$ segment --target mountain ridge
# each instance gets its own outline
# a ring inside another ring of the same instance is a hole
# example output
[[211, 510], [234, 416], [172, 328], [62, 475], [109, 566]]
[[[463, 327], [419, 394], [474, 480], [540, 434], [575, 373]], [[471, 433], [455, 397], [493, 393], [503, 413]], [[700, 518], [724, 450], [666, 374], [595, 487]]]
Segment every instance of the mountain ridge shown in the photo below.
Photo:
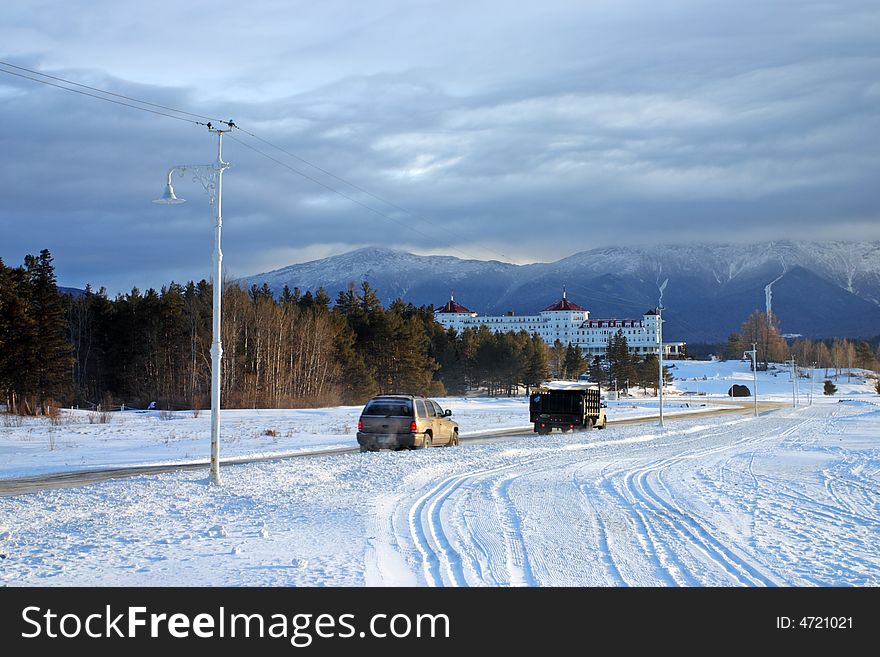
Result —
[[246, 286], [267, 283], [276, 295], [286, 285], [304, 290], [324, 287], [331, 297], [364, 279], [377, 289], [384, 304], [399, 297], [417, 304], [444, 304], [453, 289], [457, 300], [481, 314], [532, 314], [559, 298], [565, 285], [571, 298], [591, 310], [593, 316], [637, 316], [659, 302], [659, 284], [670, 279], [664, 297], [669, 338], [696, 341], [718, 341], [737, 328], [751, 310], [765, 308], [767, 286], [771, 284], [773, 305], [785, 331], [815, 337], [868, 336], [880, 333], [880, 241], [845, 242], [815, 242], [784, 240], [749, 244], [704, 243], [660, 245], [653, 247], [604, 247], [576, 253], [556, 261], [520, 265], [493, 260], [469, 260], [443, 255], [421, 256], [385, 247], [369, 246], [334, 256], [292, 265], [240, 279]]

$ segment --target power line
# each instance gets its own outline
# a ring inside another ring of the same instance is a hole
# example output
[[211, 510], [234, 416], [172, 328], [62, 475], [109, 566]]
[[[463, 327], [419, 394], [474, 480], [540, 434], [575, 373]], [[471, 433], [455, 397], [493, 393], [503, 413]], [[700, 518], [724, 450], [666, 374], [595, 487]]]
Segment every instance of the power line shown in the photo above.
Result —
[[22, 74], [0, 68], [0, 72], [26, 79], [39, 83], [100, 100], [142, 111], [198, 125], [205, 125], [202, 123], [194, 120], [147, 108], [120, 101], [64, 86]]
[[[437, 227], [449, 234], [464, 239], [452, 231], [411, 212], [402, 207], [303, 158], [229, 121], [226, 121], [109, 91], [29, 69], [0, 60], [0, 65], [23, 71], [31, 75], [15, 72], [0, 67], [0, 72], [49, 86], [133, 109], [198, 125], [207, 125], [206, 123], [183, 117], [189, 116], [227, 125], [235, 128], [253, 138], [362, 193], [379, 201], [413, 218]], [[303, 177], [380, 216], [400, 225], [432, 241], [436, 239], [408, 223], [400, 221], [389, 215], [368, 205], [349, 195], [295, 168], [236, 138], [235, 141]], [[481, 246], [484, 251], [490, 251], [509, 260], [509, 256], [496, 250]], [[470, 259], [479, 259], [452, 246], [452, 249]], [[46, 78], [65, 84], [56, 84], [32, 75]], [[159, 111], [150, 107], [166, 110], [175, 114]], [[116, 100], [106, 96], [124, 99]], [[81, 89], [71, 88], [72, 85]]]
[[[405, 227], [414, 232], [429, 240], [433, 240], [433, 237], [415, 228], [409, 224], [399, 220], [329, 185], [268, 154], [261, 150], [235, 137], [231, 134], [226, 134], [227, 138], [231, 139], [245, 147], [308, 180], [342, 197], [375, 214], [399, 225]], [[477, 260], [479, 259], [455, 247], [449, 247], [467, 258]]]
[[[159, 104], [141, 100], [136, 98], [76, 82], [23, 67], [0, 60], [1, 65], [68, 84], [93, 91], [135, 102], [140, 104], [167, 110], [177, 113], [219, 123], [227, 123], [226, 121], [190, 112]], [[39, 82], [41, 81], [33, 78], [27, 78]], [[2, 71], [8, 73], [13, 73], [9, 71]], [[76, 90], [69, 89], [71, 92]]]

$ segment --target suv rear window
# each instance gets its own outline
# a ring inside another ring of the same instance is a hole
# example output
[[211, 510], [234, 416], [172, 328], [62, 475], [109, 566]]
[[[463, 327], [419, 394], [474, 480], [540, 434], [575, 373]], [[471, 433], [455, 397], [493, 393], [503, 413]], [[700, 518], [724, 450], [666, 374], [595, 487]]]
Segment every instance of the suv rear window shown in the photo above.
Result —
[[368, 403], [363, 412], [363, 415], [372, 416], [413, 416], [413, 411], [411, 400], [404, 399], [398, 400], [386, 400], [373, 400]]

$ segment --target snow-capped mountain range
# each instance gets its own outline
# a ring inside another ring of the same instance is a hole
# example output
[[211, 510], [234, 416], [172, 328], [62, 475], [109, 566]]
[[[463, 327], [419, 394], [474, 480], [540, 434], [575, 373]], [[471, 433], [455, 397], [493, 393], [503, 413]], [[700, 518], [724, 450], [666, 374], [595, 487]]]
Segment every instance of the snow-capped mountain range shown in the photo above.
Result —
[[241, 279], [247, 285], [267, 283], [276, 294], [286, 285], [312, 291], [323, 286], [333, 298], [352, 283], [368, 280], [386, 303], [399, 297], [417, 304], [444, 304], [453, 290], [456, 301], [481, 314], [533, 314], [559, 298], [565, 285], [570, 299], [591, 310], [591, 317], [640, 317], [645, 310], [658, 304], [660, 284], [669, 279], [663, 298], [666, 337], [694, 342], [725, 340], [753, 309], [765, 309], [769, 297], [784, 332], [814, 337], [880, 335], [880, 241], [848, 242], [779, 241], [750, 244], [695, 244], [602, 248], [581, 252], [551, 263], [520, 265], [495, 261], [465, 260], [449, 256], [421, 256], [386, 248], [370, 247]]

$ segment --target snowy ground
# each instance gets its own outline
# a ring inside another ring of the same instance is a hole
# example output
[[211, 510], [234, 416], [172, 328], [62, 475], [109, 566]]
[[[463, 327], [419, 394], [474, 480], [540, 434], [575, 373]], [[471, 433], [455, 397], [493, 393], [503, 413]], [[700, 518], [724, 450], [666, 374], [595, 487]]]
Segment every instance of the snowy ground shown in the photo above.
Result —
[[[103, 468], [205, 461], [209, 453], [210, 413], [204, 410], [196, 418], [192, 412], [112, 412], [109, 424], [92, 424], [97, 415], [84, 411], [65, 411], [59, 426], [51, 426], [46, 419], [0, 417], [0, 479], [14, 477]], [[222, 413], [221, 457], [254, 457], [355, 446], [356, 423], [362, 406], [317, 409], [269, 410], [227, 410]], [[726, 392], [733, 382], [752, 386], [752, 375], [746, 362], [673, 361], [668, 364], [676, 379], [666, 399], [666, 410], [670, 415], [704, 410], [699, 404], [711, 404], [714, 397], [728, 399]], [[451, 408], [463, 435], [495, 429], [529, 428], [526, 398], [453, 398], [440, 399], [441, 405]], [[657, 399], [634, 390], [633, 397], [609, 402], [609, 420], [645, 417], [658, 413]], [[763, 400], [791, 401], [792, 389], [789, 372], [781, 368], [759, 373], [759, 398]], [[845, 375], [837, 379], [838, 396], [867, 393], [871, 388], [861, 378], [847, 384]], [[814, 397], [820, 397], [824, 370], [815, 371]], [[809, 394], [809, 379], [799, 380], [801, 399], [805, 404]]]
[[[54, 427], [44, 418], [0, 418], [8, 425], [21, 421], [21, 426], [0, 426], [0, 479], [14, 477], [115, 467], [182, 463], [205, 462], [210, 452], [210, 412], [202, 411], [196, 419], [191, 412], [139, 412], [131, 411], [112, 413], [108, 424], [90, 424], [96, 415], [86, 411], [65, 411], [60, 424]], [[343, 447], [356, 447], [356, 424], [363, 406], [317, 409], [267, 410], [223, 410], [221, 418], [221, 458], [258, 457]], [[530, 430], [527, 398], [448, 398], [438, 400], [444, 408], [450, 408], [463, 436], [519, 427], [526, 431]], [[641, 418], [658, 412], [657, 401], [652, 397], [609, 402], [609, 419]], [[709, 399], [687, 400], [669, 399], [665, 409], [670, 415], [697, 412], [714, 407]]]
[[[612, 426], [603, 432], [515, 438], [428, 451], [333, 455], [224, 467], [224, 486], [208, 487], [204, 470], [147, 476], [0, 498], [0, 584], [13, 585], [676, 585], [880, 585], [880, 504], [880, 399], [867, 382], [840, 381], [837, 398], [815, 394], [812, 406], [782, 409], [755, 419], [747, 415], [683, 418], [662, 429], [654, 423]], [[100, 463], [153, 462], [177, 453], [165, 439], [172, 430], [187, 449], [205, 449], [207, 414], [200, 417], [129, 414], [106, 425], [74, 423], [57, 427], [55, 450], [48, 450], [45, 425], [0, 427], [4, 474], [59, 468], [62, 440], [71, 441], [70, 452]], [[226, 452], [276, 451], [348, 444], [360, 408], [306, 410], [225, 412]], [[689, 411], [723, 393], [739, 376], [751, 376], [740, 363], [677, 363], [680, 390], [697, 383], [706, 395], [670, 396], [669, 401]], [[463, 427], [473, 431], [521, 425], [525, 400], [454, 399], [446, 401]], [[758, 383], [762, 399], [790, 400], [791, 384], [786, 375], [770, 373]], [[627, 399], [611, 407], [611, 418], [656, 411], [655, 399]], [[280, 435], [264, 436], [267, 427]]]

